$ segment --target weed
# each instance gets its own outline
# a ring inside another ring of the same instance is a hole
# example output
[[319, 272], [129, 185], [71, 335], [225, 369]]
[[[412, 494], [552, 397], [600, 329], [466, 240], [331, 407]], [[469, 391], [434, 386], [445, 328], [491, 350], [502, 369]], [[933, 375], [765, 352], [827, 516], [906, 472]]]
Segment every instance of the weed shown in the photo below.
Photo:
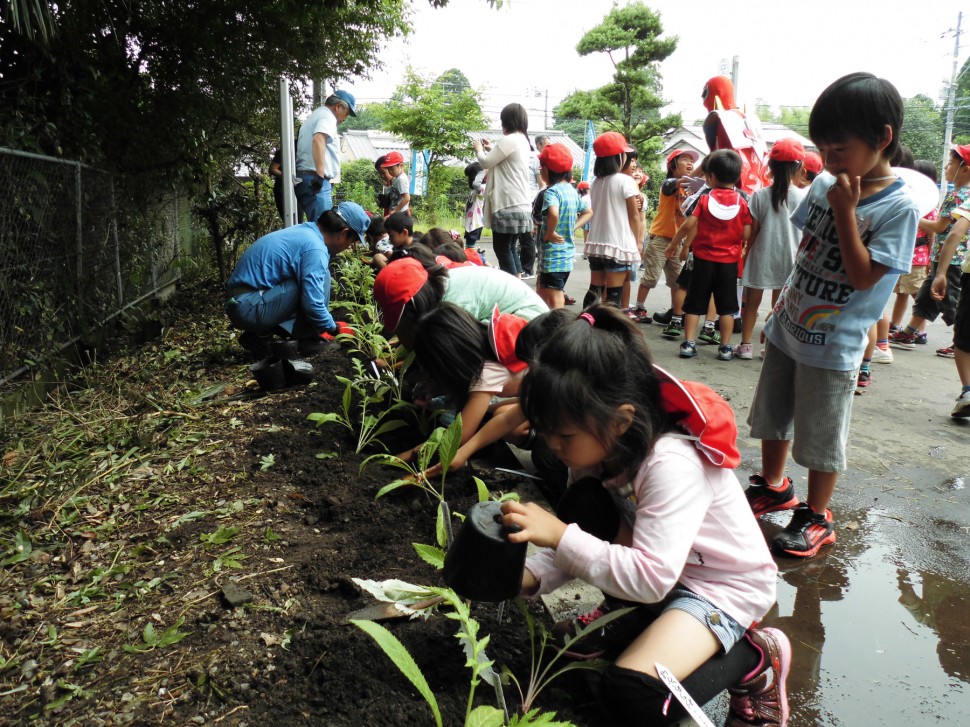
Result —
[[214, 545], [223, 545], [229, 542], [240, 532], [240, 528], [229, 526], [231, 527], [220, 526], [219, 529], [212, 533], [204, 533], [199, 535], [199, 540], [207, 546]]
[[124, 651], [138, 653], [166, 647], [175, 644], [191, 634], [191, 632], [181, 632], [179, 629], [185, 621], [184, 617], [180, 617], [175, 624], [169, 627], [160, 633], [157, 632], [152, 621], [147, 622], [142, 633], [142, 644], [124, 645]]
[[272, 468], [275, 464], [275, 454], [269, 454], [264, 456], [260, 460], [260, 471], [266, 471]]

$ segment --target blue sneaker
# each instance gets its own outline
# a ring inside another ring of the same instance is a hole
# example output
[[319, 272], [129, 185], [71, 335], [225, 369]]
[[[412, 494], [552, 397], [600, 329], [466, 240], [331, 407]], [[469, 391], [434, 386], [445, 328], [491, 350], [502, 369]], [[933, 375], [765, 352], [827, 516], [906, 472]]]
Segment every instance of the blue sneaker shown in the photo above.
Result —
[[696, 345], [694, 341], [685, 341], [680, 345], [679, 354], [680, 358], [690, 358], [697, 355]]
[[724, 361], [731, 361], [734, 357], [734, 351], [733, 347], [729, 344], [725, 344], [718, 347], [718, 359]]

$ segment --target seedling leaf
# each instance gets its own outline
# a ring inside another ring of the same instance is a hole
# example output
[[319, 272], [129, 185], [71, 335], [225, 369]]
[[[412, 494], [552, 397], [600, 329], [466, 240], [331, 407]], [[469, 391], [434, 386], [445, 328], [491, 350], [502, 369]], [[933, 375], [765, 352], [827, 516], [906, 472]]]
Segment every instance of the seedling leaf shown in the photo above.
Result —
[[445, 551], [437, 547], [419, 543], [412, 543], [416, 552], [421, 559], [438, 570], [442, 570], [444, 563]]
[[442, 719], [437, 702], [418, 666], [401, 642], [386, 628], [372, 621], [356, 620], [350, 622], [370, 636], [418, 691], [428, 704], [434, 716], [437, 727], [442, 727]]

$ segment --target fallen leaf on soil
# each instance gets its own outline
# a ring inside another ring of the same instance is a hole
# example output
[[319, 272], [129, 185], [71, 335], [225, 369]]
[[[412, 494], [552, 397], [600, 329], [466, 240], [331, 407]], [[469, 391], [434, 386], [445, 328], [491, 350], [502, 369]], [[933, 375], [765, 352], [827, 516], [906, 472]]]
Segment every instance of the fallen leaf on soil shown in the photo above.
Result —
[[264, 642], [266, 646], [272, 646], [280, 644], [282, 640], [281, 638], [275, 636], [265, 632], [261, 632], [260, 637]]

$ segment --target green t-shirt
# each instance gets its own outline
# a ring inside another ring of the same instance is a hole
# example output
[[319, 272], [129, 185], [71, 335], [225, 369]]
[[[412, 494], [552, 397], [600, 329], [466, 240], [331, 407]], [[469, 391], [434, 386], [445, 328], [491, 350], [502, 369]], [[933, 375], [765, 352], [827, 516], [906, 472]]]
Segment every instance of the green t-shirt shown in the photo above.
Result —
[[449, 270], [447, 286], [443, 300], [463, 308], [484, 324], [491, 320], [493, 309], [497, 305], [501, 313], [516, 315], [527, 320], [531, 320], [548, 311], [548, 307], [536, 293], [523, 281], [499, 269], [472, 265], [453, 268]]

